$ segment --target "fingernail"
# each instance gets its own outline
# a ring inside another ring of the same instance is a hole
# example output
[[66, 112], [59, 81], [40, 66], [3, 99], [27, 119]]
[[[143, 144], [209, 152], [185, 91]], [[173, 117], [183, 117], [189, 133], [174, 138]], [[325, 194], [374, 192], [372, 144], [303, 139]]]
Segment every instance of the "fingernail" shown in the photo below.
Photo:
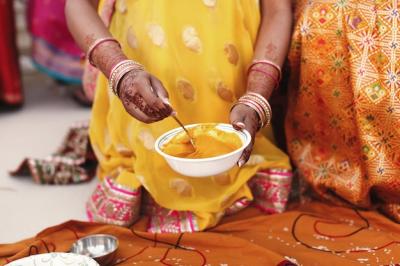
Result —
[[161, 98], [162, 101], [172, 109], [172, 113], [171, 111], [170, 115], [175, 116], [177, 116], [177, 113], [173, 108], [168, 98]]
[[240, 169], [243, 165], [244, 165], [245, 161], [244, 159], [240, 159], [237, 164]]
[[162, 96], [161, 100], [166, 104], [170, 106], [171, 106], [170, 102], [168, 98], [163, 98]]
[[235, 126], [241, 129], [244, 129], [245, 128], [245, 124], [241, 122], [238, 122], [234, 124]]

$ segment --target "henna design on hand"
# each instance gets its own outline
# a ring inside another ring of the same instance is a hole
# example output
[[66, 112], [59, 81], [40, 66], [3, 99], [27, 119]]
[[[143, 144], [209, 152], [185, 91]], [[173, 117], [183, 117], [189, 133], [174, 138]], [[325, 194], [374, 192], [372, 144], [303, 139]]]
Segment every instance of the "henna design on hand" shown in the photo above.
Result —
[[162, 117], [161, 116], [161, 115], [148, 106], [144, 101], [143, 97], [139, 94], [134, 92], [130, 90], [124, 94], [123, 100], [125, 103], [130, 102], [128, 103], [133, 104], [134, 108], [138, 109], [148, 116], [154, 118]]
[[[260, 118], [256, 112], [256, 111], [246, 106], [246, 109], [248, 109], [245, 121], [245, 124], [250, 125], [250, 131], [255, 133], [256, 132], [259, 130], [260, 124]], [[251, 114], [249, 113], [250, 111], [251, 113]], [[254, 137], [253, 140], [254, 142]]]
[[127, 109], [132, 108], [139, 110], [149, 117], [153, 119], [159, 119], [165, 116], [159, 111], [154, 110], [154, 109], [145, 103], [144, 99], [134, 88], [135, 79], [137, 78], [137, 71], [131, 71], [123, 77], [123, 80], [121, 81], [120, 98], [124, 105]]
[[231, 120], [233, 124], [239, 122], [245, 124], [245, 129], [248, 130], [252, 138], [251, 142], [248, 147], [245, 148], [238, 162], [238, 166], [240, 167], [245, 164], [248, 160], [251, 154], [254, 145], [255, 139], [256, 134], [259, 129], [260, 122], [259, 119], [260, 119], [256, 111], [249, 107], [243, 104], [238, 104], [231, 110]]

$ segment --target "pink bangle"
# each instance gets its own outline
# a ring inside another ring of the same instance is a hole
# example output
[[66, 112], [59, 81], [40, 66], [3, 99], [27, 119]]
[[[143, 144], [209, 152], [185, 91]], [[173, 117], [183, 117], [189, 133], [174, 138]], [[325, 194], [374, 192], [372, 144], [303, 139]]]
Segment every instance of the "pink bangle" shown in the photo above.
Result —
[[94, 41], [92, 45], [88, 48], [87, 53], [87, 57], [89, 62], [92, 66], [96, 67], [92, 60], [92, 54], [95, 49], [96, 48], [101, 44], [105, 42], [110, 42], [108, 41], [115, 42], [121, 47], [120, 43], [114, 38], [110, 37], [105, 37], [107, 38], [101, 38]]
[[249, 68], [249, 75], [252, 71], [261, 73], [270, 78], [274, 81], [275, 85], [274, 84], [274, 89], [275, 89], [279, 86], [279, 82], [278, 79], [271, 74], [265, 71], [264, 70], [251, 68], [250, 70]]
[[259, 93], [251, 92], [247, 92], [246, 94], [240, 97], [236, 103], [232, 106], [231, 111], [232, 111], [235, 106], [239, 104], [242, 104], [247, 106], [254, 110], [257, 114], [259, 118], [259, 129], [269, 125], [271, 121], [272, 113], [271, 107], [267, 100], [260, 94]]
[[240, 98], [239, 101], [240, 102], [243, 100], [248, 100], [258, 104], [257, 105], [261, 108], [261, 109], [264, 115], [265, 120], [263, 122], [263, 126], [265, 126], [269, 125], [271, 120], [272, 114], [272, 110], [270, 105], [268, 102], [261, 94], [253, 92], [248, 92]]
[[263, 128], [264, 126], [264, 124], [267, 119], [264, 112], [262, 107], [257, 102], [250, 99], [240, 98], [238, 101], [239, 104], [243, 104], [246, 105], [256, 111], [257, 114], [260, 120], [259, 123], [259, 129]]
[[[266, 118], [270, 119], [272, 115], [272, 110], [270, 105], [266, 99], [258, 93], [248, 92], [239, 99], [246, 99], [257, 102], [262, 108], [264, 112]], [[269, 124], [268, 120], [267, 123], [265, 124]]]
[[269, 60], [265, 59], [255, 59], [257, 60], [253, 60], [253, 61], [249, 68], [249, 72], [251, 68], [258, 64], [265, 64], [270, 66], [274, 68], [278, 73], [278, 81], [280, 81], [282, 76], [282, 74], [281, 67], [277, 64]]

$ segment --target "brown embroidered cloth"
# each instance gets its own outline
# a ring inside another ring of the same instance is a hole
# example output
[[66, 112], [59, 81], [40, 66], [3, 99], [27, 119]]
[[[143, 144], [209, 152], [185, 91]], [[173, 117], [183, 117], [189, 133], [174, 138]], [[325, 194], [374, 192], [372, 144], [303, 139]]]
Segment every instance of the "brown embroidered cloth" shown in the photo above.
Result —
[[91, 149], [91, 148], [88, 136], [88, 123], [77, 123], [70, 128], [61, 145], [54, 154], [51, 155], [44, 159], [26, 158], [15, 171], [9, 173], [14, 176], [23, 176], [27, 175], [31, 176], [36, 183], [41, 184], [64, 184], [79, 183], [89, 181], [94, 175], [97, 161]]
[[46, 229], [34, 237], [17, 243], [0, 245], [0, 265], [33, 254], [54, 251], [68, 251], [73, 242], [80, 237], [100, 233], [112, 234], [119, 239], [120, 245], [114, 265], [191, 265], [195, 266], [206, 265], [264, 265], [320, 265], [400, 265], [400, 225], [393, 222], [376, 212], [368, 211], [359, 211], [317, 203], [309, 203], [282, 214], [266, 216], [253, 208], [249, 208], [233, 216], [225, 218], [221, 224], [214, 228], [205, 232], [186, 234], [153, 234], [144, 232], [146, 222], [144, 218], [130, 228], [83, 222], [71, 221]]

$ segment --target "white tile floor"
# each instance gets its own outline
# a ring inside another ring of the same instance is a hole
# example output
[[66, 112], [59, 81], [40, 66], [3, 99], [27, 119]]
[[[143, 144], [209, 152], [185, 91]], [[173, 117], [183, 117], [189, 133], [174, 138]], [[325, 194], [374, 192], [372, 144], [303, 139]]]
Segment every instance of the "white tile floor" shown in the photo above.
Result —
[[84, 204], [96, 184], [96, 181], [79, 185], [55, 186], [36, 185], [31, 178], [17, 178], [8, 176], [8, 171], [15, 168], [25, 156], [33, 156], [39, 158], [49, 155], [59, 144], [67, 129], [73, 122], [87, 120], [91, 111], [78, 106], [63, 90], [55, 87], [51, 80], [43, 76], [30, 74], [24, 77], [24, 81], [26, 97], [26, 102], [22, 110], [0, 114], [0, 244], [14, 242], [34, 235], [46, 227], [72, 219], [85, 220]]

